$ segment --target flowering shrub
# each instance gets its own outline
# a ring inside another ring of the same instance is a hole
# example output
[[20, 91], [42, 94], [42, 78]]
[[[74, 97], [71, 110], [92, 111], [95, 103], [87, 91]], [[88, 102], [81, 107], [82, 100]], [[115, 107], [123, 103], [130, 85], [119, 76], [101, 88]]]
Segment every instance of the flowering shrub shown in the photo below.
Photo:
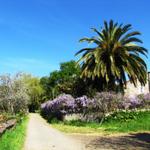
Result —
[[73, 113], [75, 108], [74, 102], [74, 98], [70, 95], [66, 94], [63, 94], [57, 97], [53, 100], [52, 101], [50, 100], [46, 102], [41, 105], [42, 112], [40, 113], [44, 114], [42, 115], [48, 119], [51, 119], [55, 117], [60, 120], [63, 120], [63, 116], [68, 113]]
[[130, 96], [128, 97], [124, 97], [124, 99], [121, 104], [121, 107], [119, 108], [124, 109], [132, 109], [139, 108], [141, 106], [141, 102], [139, 98], [136, 96]]
[[142, 94], [138, 95], [138, 99], [139, 98], [141, 103], [141, 107], [148, 108], [150, 108], [150, 93], [146, 93], [148, 94]]
[[128, 109], [143, 108], [150, 108], [150, 93], [146, 93], [148, 94], [142, 94], [135, 96], [130, 96], [122, 98], [124, 99], [121, 104], [119, 108], [122, 109]]
[[102, 92], [100, 93], [96, 93], [96, 94], [92, 100], [90, 101], [88, 109], [86, 116], [86, 120], [91, 121], [99, 121], [97, 122], [103, 121], [104, 118], [106, 114], [111, 112], [117, 109], [120, 101], [122, 101], [122, 95], [116, 94], [112, 92]]
[[74, 113], [77, 114], [82, 114], [81, 119], [88, 121], [96, 121], [94, 120], [100, 121], [106, 117], [106, 115], [112, 113], [117, 110], [125, 110], [145, 107], [145, 104], [148, 105], [150, 104], [150, 94], [143, 95], [137, 96], [133, 96], [127, 97], [120, 94], [118, 94], [111, 92], [103, 92], [99, 93], [95, 93], [97, 94], [91, 99], [86, 96], [79, 97], [75, 99], [70, 95], [66, 94], [63, 94], [57, 97], [53, 100], [52, 101], [50, 100], [46, 102], [41, 105], [42, 115], [48, 119], [56, 118], [59, 120], [63, 120], [65, 114], [72, 114]]
[[122, 102], [123, 97], [121, 96], [123, 95], [119, 95], [118, 93], [118, 95], [112, 92], [100, 92], [102, 93], [97, 93], [94, 98], [94, 102], [95, 104], [94, 109], [95, 111], [99, 111], [104, 113], [113, 111], [117, 109], [120, 102]]
[[87, 111], [90, 104], [90, 100], [91, 101], [87, 96], [84, 96], [76, 98], [74, 102], [75, 108], [75, 113], [85, 113]]
[[46, 102], [41, 105], [41, 110], [42, 110], [41, 112], [43, 116], [49, 119], [51, 119], [55, 117], [60, 120], [63, 120], [63, 116], [67, 114], [78, 113], [85, 113], [88, 109], [88, 108], [91, 103], [90, 99], [86, 96], [79, 97], [75, 99], [70, 95], [66, 94], [65, 94], [58, 96], [58, 97], [51, 101], [52, 100], [50, 100]]

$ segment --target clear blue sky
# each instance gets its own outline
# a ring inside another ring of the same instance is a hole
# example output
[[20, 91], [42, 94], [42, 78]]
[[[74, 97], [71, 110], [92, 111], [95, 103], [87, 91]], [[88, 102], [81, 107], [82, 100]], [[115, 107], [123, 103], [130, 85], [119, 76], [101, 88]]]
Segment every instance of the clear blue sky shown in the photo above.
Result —
[[[74, 55], [78, 50], [87, 45], [84, 45], [78, 42], [79, 39], [85, 36], [91, 36], [90, 28], [95, 27], [97, 28], [101, 26], [104, 20], [112, 19], [121, 23], [125, 24], [130, 23], [133, 25], [133, 29], [140, 31], [142, 34], [141, 38], [143, 41], [146, 48], [150, 50], [150, 0], [81, 0], [0, 0], [0, 74], [7, 73], [14, 73], [18, 71], [22, 71], [26, 72], [31, 73], [36, 76], [43, 76], [47, 75], [52, 71], [59, 68], [59, 63], [64, 61], [68, 61], [72, 59], [75, 59]], [[148, 58], [146, 61], [150, 71], [150, 61]], [[150, 59], [150, 53], [149, 56]]]

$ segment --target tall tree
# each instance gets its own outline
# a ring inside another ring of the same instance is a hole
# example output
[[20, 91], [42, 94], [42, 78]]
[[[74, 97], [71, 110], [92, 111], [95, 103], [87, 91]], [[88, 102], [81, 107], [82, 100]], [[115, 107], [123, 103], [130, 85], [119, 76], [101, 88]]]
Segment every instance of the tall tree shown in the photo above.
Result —
[[147, 50], [139, 44], [143, 42], [136, 36], [140, 35], [140, 32], [136, 31], [129, 31], [132, 29], [130, 24], [125, 25], [116, 23], [114, 23], [111, 19], [109, 23], [105, 21], [104, 20], [104, 25], [100, 31], [94, 28], [91, 29], [96, 33], [97, 36], [94, 36], [90, 38], [84, 38], [79, 41], [81, 42], [85, 42], [92, 43], [92, 47], [84, 48], [77, 52], [76, 55], [82, 54], [81, 58], [78, 61], [81, 67], [82, 71], [82, 77], [91, 78], [95, 80], [95, 79], [100, 81], [101, 82], [99, 83], [102, 88], [103, 91], [105, 89], [103, 88], [112, 89], [118, 84], [121, 87], [122, 91], [125, 84], [126, 86], [127, 76], [131, 82], [136, 86], [138, 81], [143, 85], [147, 84], [146, 83], [147, 73], [147, 67], [145, 62], [143, 58], [141, 57], [142, 55], [147, 56]]
[[76, 62], [72, 60], [70, 61], [61, 63], [60, 66], [60, 70], [51, 72], [49, 77], [43, 77], [40, 82], [42, 86], [44, 89], [44, 99], [49, 99], [49, 98], [53, 99], [54, 98], [58, 95], [62, 93], [66, 93], [74, 95], [75, 93], [74, 89], [77, 78], [79, 78], [80, 72], [80, 68], [76, 63]]
[[29, 96], [29, 101], [28, 108], [29, 106], [29, 111], [34, 112], [36, 109], [37, 111], [42, 101], [43, 89], [40, 83], [40, 79], [29, 74], [23, 74], [22, 77], [22, 79], [26, 85], [27, 89], [28, 88], [27, 92]]

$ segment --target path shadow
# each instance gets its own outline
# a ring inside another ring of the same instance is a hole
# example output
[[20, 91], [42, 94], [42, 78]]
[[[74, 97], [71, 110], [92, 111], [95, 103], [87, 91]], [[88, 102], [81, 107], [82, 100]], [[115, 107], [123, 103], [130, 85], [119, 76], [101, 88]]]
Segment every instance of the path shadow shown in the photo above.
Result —
[[134, 134], [130, 134], [126, 136], [119, 136], [115, 137], [117, 136], [107, 137], [98, 137], [93, 140], [89, 143], [87, 144], [87, 148], [92, 148], [93, 146], [93, 149], [106, 149], [110, 150], [108, 149], [121, 150], [150, 150], [150, 133], [136, 133]]
[[129, 138], [137, 139], [137, 140], [145, 142], [150, 144], [150, 133], [137, 133], [135, 134], [131, 134], [130, 133]]

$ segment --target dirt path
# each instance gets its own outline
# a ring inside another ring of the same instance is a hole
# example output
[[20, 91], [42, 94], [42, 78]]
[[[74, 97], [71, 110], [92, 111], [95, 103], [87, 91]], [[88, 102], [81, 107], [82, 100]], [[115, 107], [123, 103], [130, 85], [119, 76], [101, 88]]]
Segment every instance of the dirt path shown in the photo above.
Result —
[[150, 133], [138, 133], [126, 134], [118, 135], [120, 134], [114, 135], [106, 135], [108, 136], [102, 135], [95, 136], [93, 135], [83, 135], [73, 134], [67, 135], [57, 130], [52, 128], [40, 115], [36, 114], [30, 114], [30, 118], [28, 126], [27, 135], [25, 143], [24, 150], [150, 150]]
[[133, 133], [129, 134], [122, 134], [104, 135], [97, 136], [91, 135], [79, 135], [75, 134], [71, 136], [79, 141], [85, 144], [86, 146], [86, 150], [150, 150], [150, 133]]
[[80, 143], [80, 141], [74, 139], [69, 136], [66, 135], [50, 127], [50, 126], [44, 119], [39, 116], [41, 115], [35, 114], [30, 114], [30, 118], [27, 131], [27, 135], [25, 143], [24, 150], [83, 150], [85, 149], [83, 144]]

